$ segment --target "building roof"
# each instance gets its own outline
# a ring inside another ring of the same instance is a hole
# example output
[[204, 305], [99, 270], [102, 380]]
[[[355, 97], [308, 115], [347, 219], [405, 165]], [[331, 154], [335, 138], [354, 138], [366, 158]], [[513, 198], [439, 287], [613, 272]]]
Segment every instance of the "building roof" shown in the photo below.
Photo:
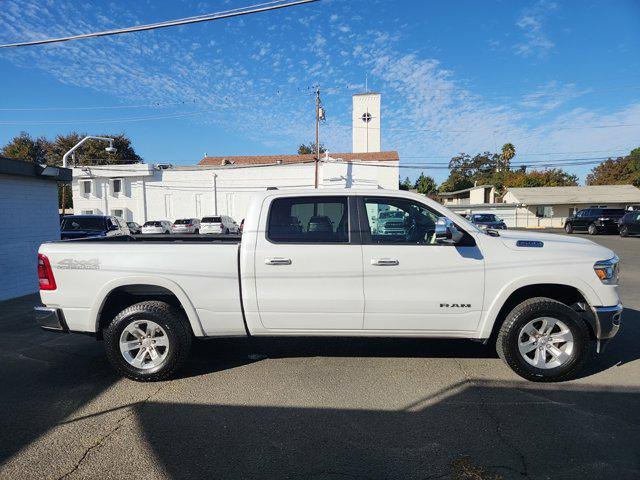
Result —
[[567, 204], [608, 203], [640, 203], [640, 190], [632, 185], [596, 185], [594, 186], [575, 186], [551, 187], [509, 188], [506, 193], [511, 193], [517, 202], [529, 205]]
[[[199, 162], [199, 165], [223, 165], [227, 164], [242, 165], [253, 165], [302, 163], [313, 162], [315, 159], [315, 154], [299, 154], [295, 155], [271, 155], [249, 156], [205, 157]], [[334, 159], [340, 159], [348, 161], [399, 161], [399, 157], [397, 151], [387, 151], [383, 152], [351, 153], [329, 153], [330, 157]]]
[[472, 187], [451, 192], [447, 192], [439, 194], [438, 193], [438, 197], [447, 197], [454, 196], [458, 194], [469, 192], [476, 189], [487, 188], [493, 188], [493, 185], [486, 184], [484, 185], [479, 185]]
[[72, 173], [71, 169], [52, 166], [48, 166], [28, 161], [4, 157], [0, 157], [0, 174], [40, 178], [40, 179], [65, 182], [70, 182], [72, 179]]

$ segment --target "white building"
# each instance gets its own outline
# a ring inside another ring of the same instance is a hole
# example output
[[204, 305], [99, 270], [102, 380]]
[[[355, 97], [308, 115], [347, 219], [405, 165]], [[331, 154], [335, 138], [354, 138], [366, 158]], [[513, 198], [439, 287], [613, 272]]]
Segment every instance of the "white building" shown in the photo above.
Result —
[[60, 227], [58, 209], [58, 191], [57, 182], [69, 182], [71, 178], [71, 170], [62, 168], [46, 167], [30, 162], [0, 157], [0, 300], [16, 297], [37, 292], [39, 287], [37, 273], [37, 252], [41, 243], [60, 239]]
[[[118, 216], [126, 220], [141, 223], [150, 220], [166, 220], [213, 215], [228, 215], [239, 221], [244, 218], [250, 197], [254, 193], [271, 187], [282, 188], [313, 188], [315, 181], [315, 156], [310, 155], [287, 155], [206, 157], [195, 166], [184, 166], [136, 164], [81, 167], [73, 169], [73, 200], [75, 214], [101, 214]], [[399, 178], [399, 159], [396, 151], [380, 152], [380, 94], [355, 94], [353, 103], [354, 141], [354, 153], [340, 153], [326, 154], [318, 164], [318, 188], [374, 188], [397, 189]], [[370, 125], [371, 131], [359, 127]]]

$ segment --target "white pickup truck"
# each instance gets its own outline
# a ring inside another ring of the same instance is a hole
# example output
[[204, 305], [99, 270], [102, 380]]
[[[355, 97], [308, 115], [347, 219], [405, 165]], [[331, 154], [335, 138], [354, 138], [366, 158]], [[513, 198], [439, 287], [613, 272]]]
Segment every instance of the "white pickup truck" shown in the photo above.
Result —
[[[250, 204], [242, 237], [191, 235], [105, 237], [45, 243], [39, 249], [38, 270], [43, 307], [36, 307], [36, 318], [43, 329], [94, 334], [104, 342], [108, 359], [121, 374], [141, 382], [169, 378], [186, 360], [193, 337], [274, 336], [347, 336], [468, 338], [495, 344], [498, 354], [518, 375], [533, 381], [557, 381], [570, 377], [584, 364], [594, 343], [598, 351], [619, 330], [622, 309], [617, 292], [618, 259], [612, 251], [585, 239], [526, 231], [482, 230], [436, 202], [409, 192], [379, 190], [272, 190], [256, 195]], [[380, 212], [396, 211], [405, 228], [380, 234], [376, 226]]]

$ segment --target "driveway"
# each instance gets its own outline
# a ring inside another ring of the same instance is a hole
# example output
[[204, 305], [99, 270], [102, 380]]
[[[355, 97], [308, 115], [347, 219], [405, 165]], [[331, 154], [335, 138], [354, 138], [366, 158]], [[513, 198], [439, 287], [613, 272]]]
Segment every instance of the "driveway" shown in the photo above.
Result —
[[582, 479], [595, 478], [640, 479], [640, 239], [599, 236], [592, 239], [615, 250], [622, 259], [623, 284], [620, 291], [626, 308], [621, 332], [604, 353], [595, 357], [578, 379], [560, 384], [533, 384], [516, 377], [488, 347], [469, 341], [402, 339], [244, 339], [197, 341], [191, 360], [179, 378], [165, 383], [141, 384], [116, 377], [107, 363], [100, 343], [88, 336], [51, 334], [37, 329], [31, 314], [36, 295], [0, 304], [0, 477], [10, 479], [50, 478], [221, 479], [418, 479], [441, 478], [468, 479]]

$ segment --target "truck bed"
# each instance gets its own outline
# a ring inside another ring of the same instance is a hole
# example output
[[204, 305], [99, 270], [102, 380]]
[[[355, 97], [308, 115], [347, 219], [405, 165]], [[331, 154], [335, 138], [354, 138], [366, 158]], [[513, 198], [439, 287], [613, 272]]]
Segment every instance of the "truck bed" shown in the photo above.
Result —
[[71, 242], [96, 243], [197, 243], [207, 243], [236, 244], [240, 243], [241, 239], [241, 235], [203, 234], [157, 234], [149, 235], [137, 234], [135, 235], [125, 235], [106, 237], [91, 237], [75, 239], [60, 240], [52, 243], [67, 243]]

